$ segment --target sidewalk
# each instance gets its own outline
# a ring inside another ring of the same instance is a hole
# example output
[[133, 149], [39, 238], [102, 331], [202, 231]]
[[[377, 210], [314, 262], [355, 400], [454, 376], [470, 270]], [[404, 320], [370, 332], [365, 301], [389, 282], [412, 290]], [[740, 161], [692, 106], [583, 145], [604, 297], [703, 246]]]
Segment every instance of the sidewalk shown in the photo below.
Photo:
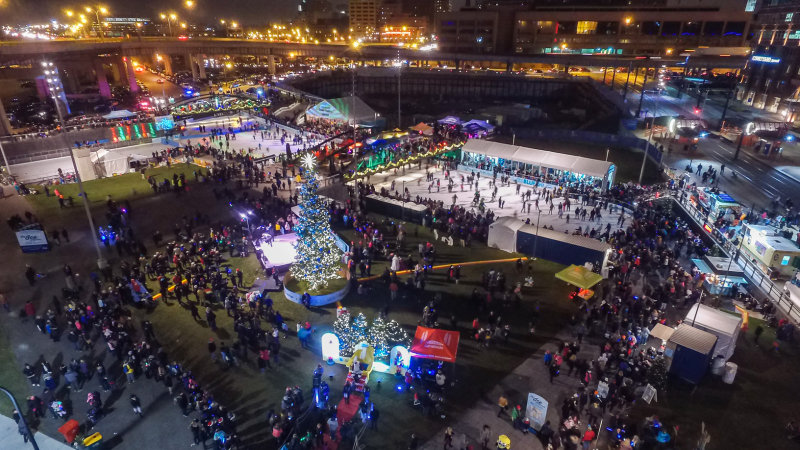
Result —
[[[3, 436], [3, 442], [0, 448], [7, 449], [15, 449], [32, 448], [31, 443], [25, 444], [22, 437], [18, 431], [18, 425], [10, 418], [0, 414], [0, 436]], [[71, 449], [73, 448], [48, 436], [40, 432], [35, 432], [34, 438], [40, 450], [62, 450]]]

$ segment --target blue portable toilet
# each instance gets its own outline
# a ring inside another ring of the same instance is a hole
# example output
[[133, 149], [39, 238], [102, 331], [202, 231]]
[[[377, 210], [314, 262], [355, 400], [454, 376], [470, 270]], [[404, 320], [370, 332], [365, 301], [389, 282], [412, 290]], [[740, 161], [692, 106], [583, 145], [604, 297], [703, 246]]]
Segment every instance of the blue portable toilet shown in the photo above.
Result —
[[677, 327], [667, 343], [665, 354], [671, 361], [669, 368], [669, 372], [693, 384], [698, 384], [708, 370], [712, 357], [714, 348], [717, 342], [717, 336], [684, 323]]

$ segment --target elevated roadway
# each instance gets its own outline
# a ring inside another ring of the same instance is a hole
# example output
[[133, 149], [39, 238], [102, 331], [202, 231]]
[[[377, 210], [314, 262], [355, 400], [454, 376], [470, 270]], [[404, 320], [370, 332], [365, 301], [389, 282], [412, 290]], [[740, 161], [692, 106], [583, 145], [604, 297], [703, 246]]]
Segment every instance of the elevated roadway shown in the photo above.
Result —
[[[304, 57], [325, 58], [332, 56], [361, 61], [394, 59], [399, 56], [407, 60], [504, 63], [508, 65], [532, 63], [595, 67], [650, 67], [662, 65], [673, 66], [685, 63], [685, 57], [675, 56], [656, 58], [616, 55], [538, 54], [533, 55], [513, 54], [474, 54], [439, 51], [426, 51], [383, 45], [364, 44], [357, 48], [344, 44], [307, 44], [231, 38], [185, 38], [145, 37], [143, 38], [98, 40], [94, 39], [38, 41], [0, 41], [0, 64], [33, 59], [91, 57], [108, 54], [120, 54], [128, 56], [149, 56], [155, 53], [170, 54], [191, 54], [249, 56]], [[727, 56], [698, 55], [690, 58], [688, 64], [693, 67], [714, 68], [741, 68], [747, 60], [745, 56]]]

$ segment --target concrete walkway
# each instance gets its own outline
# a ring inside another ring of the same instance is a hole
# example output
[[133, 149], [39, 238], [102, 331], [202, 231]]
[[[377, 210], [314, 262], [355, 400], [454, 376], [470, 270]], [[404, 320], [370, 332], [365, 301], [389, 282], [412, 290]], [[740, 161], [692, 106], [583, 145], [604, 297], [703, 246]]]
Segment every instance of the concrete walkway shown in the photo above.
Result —
[[[0, 449], [19, 449], [32, 448], [30, 442], [27, 444], [24, 443], [23, 438], [18, 431], [18, 427], [14, 420], [6, 416], [0, 415], [0, 436], [4, 437], [0, 443]], [[34, 438], [40, 450], [63, 450], [73, 448], [44, 434], [38, 432], [34, 434]]]

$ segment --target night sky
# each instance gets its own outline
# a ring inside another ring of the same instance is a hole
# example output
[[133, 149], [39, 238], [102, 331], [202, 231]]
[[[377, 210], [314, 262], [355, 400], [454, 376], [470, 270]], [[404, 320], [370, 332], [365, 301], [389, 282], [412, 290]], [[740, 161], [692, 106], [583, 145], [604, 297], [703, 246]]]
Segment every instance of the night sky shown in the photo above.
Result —
[[[261, 25], [276, 21], [292, 19], [297, 15], [299, 0], [195, 0], [195, 6], [190, 11], [183, 7], [184, 0], [0, 0], [0, 24], [43, 23], [52, 19], [63, 21], [66, 17], [63, 11], [69, 9], [76, 11], [88, 5], [99, 5], [108, 7], [113, 17], [143, 17], [157, 19], [161, 12], [175, 12], [183, 20], [196, 23], [210, 23], [222, 18], [235, 19], [245, 25]], [[457, 9], [465, 4], [465, 0], [452, 0], [453, 7]], [[347, 3], [347, 0], [332, 0], [332, 4]]]
[[66, 19], [63, 10], [68, 9], [78, 10], [88, 5], [99, 4], [108, 8], [114, 17], [148, 17], [154, 19], [162, 12], [175, 11], [180, 18], [193, 22], [211, 22], [221, 18], [237, 19], [243, 24], [265, 24], [271, 21], [290, 19], [296, 16], [299, 0], [195, 0], [195, 7], [191, 11], [183, 7], [183, 0], [67, 0], [0, 0], [0, 24], [29, 23], [34, 22], [39, 23], [55, 19], [60, 21]]

